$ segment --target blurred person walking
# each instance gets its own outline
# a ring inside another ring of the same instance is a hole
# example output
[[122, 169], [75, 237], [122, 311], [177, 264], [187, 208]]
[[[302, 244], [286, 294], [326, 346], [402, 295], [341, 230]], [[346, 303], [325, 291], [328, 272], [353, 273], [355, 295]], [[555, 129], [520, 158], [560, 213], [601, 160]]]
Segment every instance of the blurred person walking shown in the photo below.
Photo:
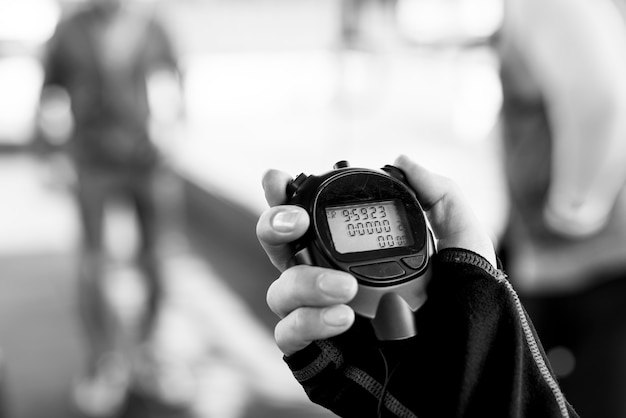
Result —
[[156, 183], [163, 162], [149, 132], [150, 113], [147, 87], [148, 77], [157, 72], [168, 72], [178, 79], [179, 73], [174, 48], [164, 29], [151, 13], [131, 7], [123, 0], [91, 0], [60, 22], [47, 48], [44, 63], [45, 78], [41, 106], [45, 108], [51, 86], [63, 88], [69, 96], [73, 121], [73, 131], [67, 144], [67, 152], [76, 176], [76, 195], [82, 227], [83, 250], [80, 256], [79, 299], [80, 316], [88, 342], [87, 364], [84, 376], [77, 382], [74, 392], [74, 400], [79, 410], [89, 416], [109, 416], [123, 405], [131, 380], [131, 364], [119, 351], [120, 328], [104, 293], [107, 259], [104, 231], [106, 208], [111, 199], [122, 197], [130, 203], [136, 213], [141, 241], [137, 256], [137, 264], [147, 285], [147, 301], [137, 338], [139, 347], [146, 347], [155, 324], [163, 292], [157, 251], [159, 235]]
[[501, 59], [501, 72], [504, 96], [503, 113], [504, 161], [510, 190], [511, 208], [509, 228], [501, 243], [506, 266], [538, 331], [564, 392], [583, 417], [614, 418], [626, 416], [626, 303], [626, 143], [626, 25], [622, 0], [508, 0], [498, 46]]

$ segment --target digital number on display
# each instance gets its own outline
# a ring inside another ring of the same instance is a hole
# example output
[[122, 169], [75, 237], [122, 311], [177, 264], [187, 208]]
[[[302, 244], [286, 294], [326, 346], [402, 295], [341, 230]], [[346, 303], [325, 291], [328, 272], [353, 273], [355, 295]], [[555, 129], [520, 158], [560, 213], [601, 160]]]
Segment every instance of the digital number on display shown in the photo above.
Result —
[[368, 204], [328, 207], [326, 211], [327, 219], [332, 238], [336, 251], [340, 253], [346, 253], [376, 250], [407, 246], [413, 243], [404, 209], [397, 201], [385, 201]]

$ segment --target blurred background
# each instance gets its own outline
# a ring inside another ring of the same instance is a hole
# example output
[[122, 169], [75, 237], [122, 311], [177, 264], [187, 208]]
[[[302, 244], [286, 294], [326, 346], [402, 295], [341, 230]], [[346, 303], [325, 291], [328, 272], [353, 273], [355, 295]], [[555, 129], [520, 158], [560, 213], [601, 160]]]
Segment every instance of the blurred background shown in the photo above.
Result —
[[[502, 101], [498, 60], [490, 43], [502, 23], [503, 0], [399, 0], [395, 1], [283, 0], [149, 0], [133, 2], [161, 18], [179, 54], [183, 83], [184, 121], [153, 128], [167, 167], [159, 186], [166, 238], [161, 249], [166, 295], [157, 338], [173, 378], [193, 387], [196, 396], [181, 410], [131, 393], [121, 416], [128, 417], [322, 417], [330, 414], [308, 403], [275, 349], [271, 330], [276, 320], [265, 304], [265, 289], [277, 275], [258, 246], [254, 230], [257, 217], [266, 207], [259, 180], [267, 168], [279, 168], [294, 175], [324, 173], [340, 160], [347, 160], [354, 166], [380, 168], [402, 153], [460, 183], [495, 240], [502, 234], [506, 221], [507, 201], [501, 165], [498, 120]], [[0, 289], [0, 359], [2, 367], [2, 418], [63, 418], [81, 416], [71, 402], [72, 387], [84, 361], [85, 351], [77, 318], [76, 288], [80, 230], [67, 163], [62, 156], [42, 161], [36, 151], [38, 104], [43, 82], [42, 51], [60, 19], [84, 5], [82, 0], [0, 0]], [[122, 323], [130, 327], [145, 298], [143, 286], [132, 268], [120, 262], [109, 269], [105, 290]], [[126, 260], [133, 252], [138, 239], [132, 214], [121, 204], [114, 204], [106, 213], [107, 247], [113, 259]], [[154, 80], [151, 86], [151, 105], [156, 116], [178, 98]], [[72, 125], [56, 122], [47, 127], [61, 147]], [[69, 108], [62, 103], [49, 111], [51, 120], [62, 121]]]

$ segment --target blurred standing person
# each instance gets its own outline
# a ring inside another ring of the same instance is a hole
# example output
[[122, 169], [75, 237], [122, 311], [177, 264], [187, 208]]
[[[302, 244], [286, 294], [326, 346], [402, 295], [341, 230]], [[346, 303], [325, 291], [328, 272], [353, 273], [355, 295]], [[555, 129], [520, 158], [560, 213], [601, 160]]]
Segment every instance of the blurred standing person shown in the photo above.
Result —
[[626, 24], [622, 0], [508, 0], [499, 45], [504, 98], [503, 111], [504, 161], [510, 190], [511, 212], [509, 228], [502, 244], [507, 268], [531, 316], [558, 376], [563, 390], [582, 416], [613, 418], [626, 416], [626, 302], [626, 148]]
[[147, 344], [154, 326], [162, 295], [162, 287], [157, 256], [158, 234], [158, 214], [155, 185], [161, 164], [160, 155], [150, 136], [149, 129], [150, 114], [147, 84], [152, 73], [166, 71], [178, 78], [179, 72], [173, 46], [164, 29], [150, 13], [132, 8], [125, 0], [91, 0], [60, 22], [48, 46], [44, 62], [45, 79], [41, 106], [46, 106], [47, 87], [55, 86], [63, 88], [69, 97], [74, 130], [66, 148], [76, 174], [76, 196], [82, 224], [83, 251], [80, 256], [79, 299], [80, 316], [89, 345], [86, 371], [75, 387], [74, 400], [78, 408], [87, 415], [108, 416], [123, 404], [131, 377], [131, 366], [118, 350], [119, 329], [104, 294], [106, 258], [104, 219], [106, 204], [113, 198], [122, 197], [129, 201], [136, 212], [141, 240], [137, 262], [147, 284], [147, 306], [139, 328], [139, 344]]

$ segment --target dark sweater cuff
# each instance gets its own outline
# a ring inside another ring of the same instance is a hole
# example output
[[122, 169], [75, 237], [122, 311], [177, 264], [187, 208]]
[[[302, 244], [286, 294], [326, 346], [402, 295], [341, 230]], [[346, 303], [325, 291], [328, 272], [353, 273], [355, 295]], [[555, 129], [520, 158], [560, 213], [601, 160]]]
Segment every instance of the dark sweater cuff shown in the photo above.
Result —
[[460, 248], [446, 248], [434, 255], [433, 259], [435, 264], [441, 264], [443, 263], [461, 265], [461, 267], [466, 266], [476, 267], [482, 270], [494, 278], [499, 279], [507, 278], [502, 269], [500, 260], [498, 258], [498, 268], [494, 267], [489, 261], [479, 254], [469, 250]]
[[284, 360], [292, 371], [297, 381], [302, 383], [316, 376], [321, 372], [329, 367], [335, 370], [341, 367], [344, 361], [342, 353], [339, 348], [329, 340], [320, 340], [312, 343], [303, 349], [290, 356], [285, 356]]

